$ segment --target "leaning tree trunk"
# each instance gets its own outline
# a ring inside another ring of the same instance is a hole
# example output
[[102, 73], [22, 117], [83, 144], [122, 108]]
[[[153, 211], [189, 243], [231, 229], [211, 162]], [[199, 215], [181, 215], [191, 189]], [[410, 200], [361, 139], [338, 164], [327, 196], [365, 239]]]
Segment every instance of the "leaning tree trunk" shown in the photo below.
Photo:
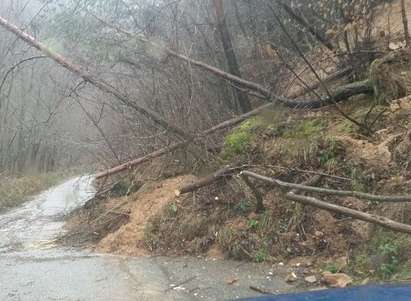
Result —
[[[218, 30], [220, 34], [228, 67], [230, 73], [241, 78], [241, 74], [239, 66], [236, 55], [234, 51], [233, 45], [226, 21], [224, 10], [223, 1], [221, 0], [213, 0], [213, 4], [215, 12]], [[237, 99], [242, 112], [245, 113], [251, 110], [251, 107], [248, 95], [246, 92], [233, 88], [233, 92]]]
[[65, 68], [82, 78], [86, 82], [90, 83], [101, 91], [112, 95], [123, 103], [154, 122], [163, 128], [178, 135], [186, 139], [190, 138], [190, 135], [189, 135], [179, 128], [167, 122], [159, 115], [155, 112], [138, 104], [138, 100], [131, 99], [126, 95], [122, 93], [114, 87], [90, 73], [84, 70], [82, 67], [75, 64], [59, 54], [53, 51], [38, 41], [33, 37], [19, 29], [18, 27], [10, 23], [4, 18], [0, 17], [0, 26], [17, 36], [17, 37], [38, 50]]

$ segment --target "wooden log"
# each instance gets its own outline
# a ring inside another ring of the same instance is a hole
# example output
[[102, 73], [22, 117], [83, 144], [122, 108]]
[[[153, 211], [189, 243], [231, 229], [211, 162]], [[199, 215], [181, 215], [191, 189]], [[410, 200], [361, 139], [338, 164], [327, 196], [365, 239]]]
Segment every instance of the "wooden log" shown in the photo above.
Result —
[[312, 197], [295, 194], [291, 192], [286, 194], [287, 199], [305, 204], [329, 211], [337, 213], [346, 215], [356, 219], [371, 223], [376, 224], [381, 226], [392, 230], [411, 234], [411, 225], [400, 223], [385, 217], [380, 216], [363, 212], [345, 207], [330, 203], [322, 201], [316, 198]]
[[235, 173], [242, 169], [240, 168], [235, 168], [225, 167], [213, 173], [194, 182], [184, 186], [177, 190], [175, 190], [175, 195], [178, 196], [191, 192], [195, 191], [203, 187], [210, 185], [223, 178], [232, 176]]
[[187, 141], [183, 141], [160, 149], [156, 151], [139, 158], [130, 161], [114, 167], [110, 169], [100, 172], [96, 174], [96, 179], [99, 179], [128, 170], [134, 167], [151, 160], [171, 152], [184, 146], [189, 142]]
[[290, 99], [286, 97], [274, 94], [271, 90], [257, 83], [246, 80], [226, 72], [218, 68], [209, 65], [203, 62], [194, 60], [168, 49], [166, 51], [169, 55], [187, 62], [191, 65], [196, 66], [235, 84], [260, 94], [267, 98], [280, 103], [287, 107], [297, 109], [313, 109], [331, 105], [341, 102], [352, 96], [362, 94], [371, 94], [374, 92], [371, 81], [367, 80], [356, 82], [342, 86], [331, 92], [330, 95], [320, 100], [304, 99]]
[[[379, 225], [392, 230], [411, 234], [411, 225], [400, 223], [382, 216], [367, 213], [341, 206], [323, 201], [313, 197], [296, 194], [295, 190], [290, 192], [286, 193], [286, 198], [290, 200], [322, 209], [333, 212], [346, 215], [356, 219]], [[325, 189], [321, 188], [313, 189], [314, 187], [298, 184], [287, 183], [276, 179], [270, 178], [254, 173], [247, 171], [243, 171], [242, 174], [246, 176], [252, 177], [276, 186], [298, 190], [314, 192], [324, 192]]]
[[[350, 66], [346, 68], [338, 71], [323, 79], [323, 83], [327, 84], [342, 78], [347, 75], [351, 73], [353, 70]], [[293, 99], [301, 96], [315, 90], [319, 88], [321, 84], [320, 82], [317, 82], [309, 86], [299, 89], [296, 91], [287, 95], [288, 98]]]
[[96, 179], [100, 179], [123, 171], [128, 170], [152, 159], [159, 157], [183, 147], [192, 142], [200, 140], [204, 137], [212, 134], [218, 131], [238, 124], [249, 118], [258, 114], [265, 110], [272, 108], [274, 106], [273, 102], [259, 107], [247, 113], [225, 121], [202, 132], [194, 139], [187, 140], [173, 144], [169, 146], [162, 148], [151, 153], [141, 157], [122, 164], [96, 174]]
[[242, 174], [246, 175], [246, 176], [261, 180], [284, 188], [302, 190], [300, 191], [313, 192], [323, 194], [334, 195], [346, 197], [356, 197], [361, 199], [365, 199], [370, 201], [381, 202], [391, 202], [395, 203], [400, 202], [411, 202], [411, 195], [391, 196], [393, 195], [376, 195], [362, 192], [354, 191], [337, 190], [317, 187], [309, 186], [301, 184], [297, 184], [285, 182], [277, 179], [267, 177], [253, 172], [247, 171], [243, 171]]
[[[170, 56], [183, 61], [187, 63], [191, 66], [197, 67], [229, 82], [240, 89], [244, 88], [250, 91], [266, 98], [267, 100], [276, 101], [290, 108], [303, 109], [308, 109], [319, 108], [325, 106], [333, 105], [355, 95], [362, 94], [372, 94], [374, 91], [370, 82], [371, 81], [362, 81], [349, 84], [341, 87], [335, 91], [330, 93], [331, 95], [319, 100], [314, 100], [310, 99], [306, 100], [300, 100], [292, 99], [274, 94], [271, 90], [258, 83], [244, 79], [201, 61], [196, 60], [176, 52], [162, 45], [156, 45], [156, 47], [161, 48]], [[143, 43], [153, 43], [141, 36], [112, 25], [97, 17], [96, 18], [104, 24], [131, 38], [135, 38]]]

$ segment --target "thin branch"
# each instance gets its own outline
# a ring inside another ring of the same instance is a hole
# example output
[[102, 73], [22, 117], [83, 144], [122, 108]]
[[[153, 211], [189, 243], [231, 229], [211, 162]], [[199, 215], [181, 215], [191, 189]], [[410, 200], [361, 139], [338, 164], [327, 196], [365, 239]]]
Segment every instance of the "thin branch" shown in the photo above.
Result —
[[290, 189], [297, 189], [302, 191], [319, 193], [322, 194], [334, 195], [348, 197], [356, 197], [358, 198], [376, 202], [389, 202], [393, 203], [404, 202], [411, 202], [411, 195], [394, 196], [390, 195], [376, 195], [362, 192], [352, 191], [338, 190], [309, 186], [300, 184], [296, 184], [282, 181], [274, 178], [270, 178], [253, 172], [247, 171], [243, 171], [241, 174], [270, 183], [277, 186]]

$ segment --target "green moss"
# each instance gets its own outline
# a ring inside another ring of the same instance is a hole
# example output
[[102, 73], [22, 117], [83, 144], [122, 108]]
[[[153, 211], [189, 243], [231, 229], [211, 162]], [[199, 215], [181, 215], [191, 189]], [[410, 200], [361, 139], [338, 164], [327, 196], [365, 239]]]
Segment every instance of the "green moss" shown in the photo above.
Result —
[[262, 118], [258, 117], [254, 117], [244, 122], [239, 126], [233, 130], [230, 134], [226, 136], [222, 156], [225, 159], [229, 159], [235, 157], [235, 156], [244, 154], [248, 152], [255, 137], [258, 130], [262, 128], [267, 125]]

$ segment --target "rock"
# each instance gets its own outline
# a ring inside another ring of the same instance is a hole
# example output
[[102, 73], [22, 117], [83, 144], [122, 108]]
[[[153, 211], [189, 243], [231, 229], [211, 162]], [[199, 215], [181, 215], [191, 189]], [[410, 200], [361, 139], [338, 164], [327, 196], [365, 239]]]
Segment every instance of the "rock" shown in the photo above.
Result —
[[324, 233], [320, 231], [315, 231], [314, 235], [319, 238], [322, 238], [324, 235]]
[[305, 277], [305, 282], [312, 284], [317, 282], [317, 279], [315, 275], [313, 275], [311, 276]]
[[233, 278], [235, 277], [228, 279], [227, 278], [226, 282], [228, 285], [232, 285], [239, 281], [239, 279], [237, 278]]
[[293, 272], [289, 274], [285, 279], [286, 282], [291, 283], [289, 282], [294, 282], [298, 279], [297, 275]]
[[352, 283], [352, 281], [353, 281], [351, 277], [343, 273], [338, 273], [324, 272], [323, 274], [324, 280], [326, 284], [332, 287], [343, 288]]

